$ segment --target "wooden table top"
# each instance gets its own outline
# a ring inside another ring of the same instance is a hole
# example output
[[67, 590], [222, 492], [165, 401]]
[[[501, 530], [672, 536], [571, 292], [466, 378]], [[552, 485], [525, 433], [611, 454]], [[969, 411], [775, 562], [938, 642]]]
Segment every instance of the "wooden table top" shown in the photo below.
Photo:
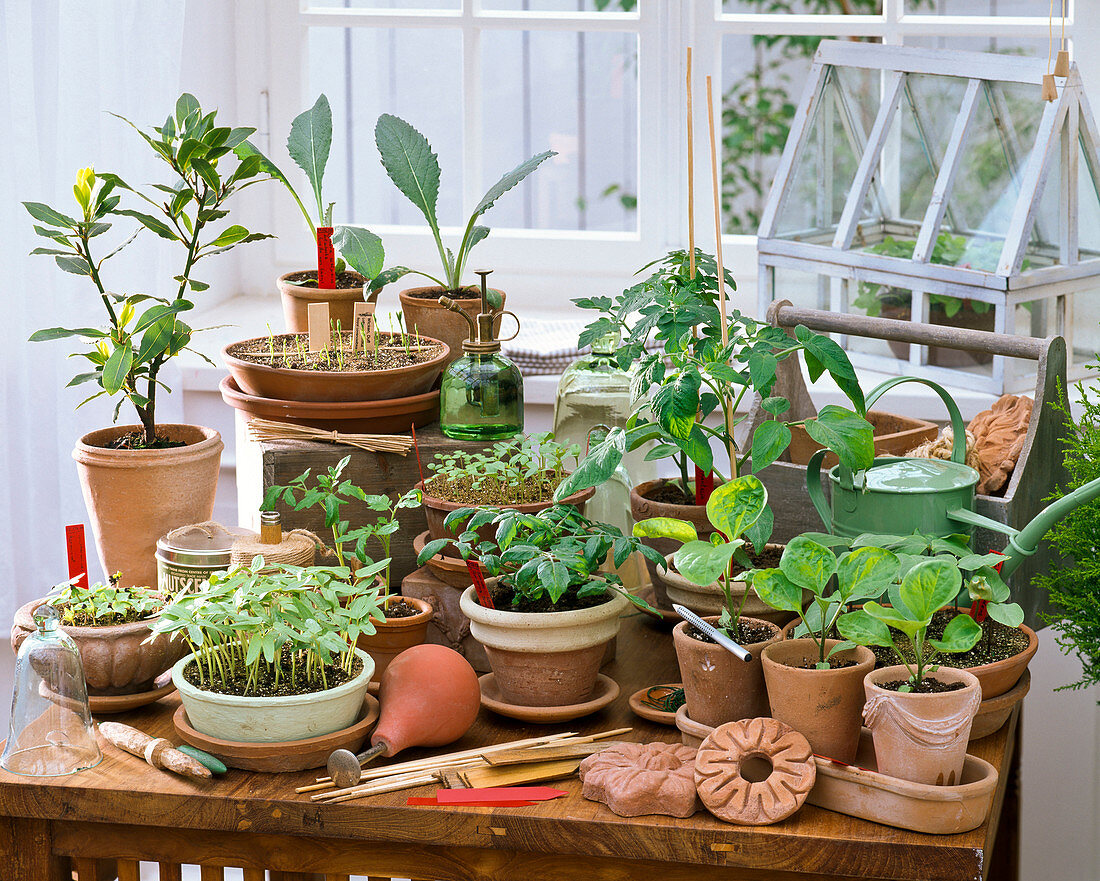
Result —
[[[727, 825], [702, 812], [687, 820], [656, 816], [620, 818], [601, 804], [583, 799], [578, 779], [553, 783], [569, 796], [526, 808], [408, 807], [405, 798], [435, 794], [434, 785], [332, 805], [314, 803], [293, 789], [315, 780], [324, 770], [287, 774], [263, 774], [233, 770], [211, 781], [192, 781], [156, 770], [101, 740], [105, 760], [96, 768], [65, 778], [23, 778], [0, 771], [0, 815], [83, 822], [286, 835], [447, 848], [488, 848], [600, 859], [628, 860], [660, 870], [665, 880], [693, 877], [705, 866], [708, 878], [812, 879], [837, 876], [932, 881], [980, 878], [995, 836], [1005, 783], [1000, 781], [991, 821], [970, 833], [942, 836], [922, 835], [858, 819], [807, 805], [786, 821], [764, 828]], [[623, 621], [616, 661], [603, 670], [621, 684], [621, 696], [606, 710], [567, 725], [533, 726], [500, 717], [483, 709], [474, 727], [460, 742], [433, 752], [440, 753], [567, 730], [587, 733], [633, 725], [625, 740], [678, 742], [679, 731], [637, 718], [628, 707], [629, 695], [643, 686], [679, 681], [669, 627], [634, 614]], [[153, 705], [112, 718], [179, 743], [170, 720], [179, 700], [174, 694]], [[1011, 756], [1015, 716], [1001, 731], [971, 745], [970, 752], [1003, 769]], [[433, 754], [427, 750], [408, 750], [390, 761], [403, 761]]]

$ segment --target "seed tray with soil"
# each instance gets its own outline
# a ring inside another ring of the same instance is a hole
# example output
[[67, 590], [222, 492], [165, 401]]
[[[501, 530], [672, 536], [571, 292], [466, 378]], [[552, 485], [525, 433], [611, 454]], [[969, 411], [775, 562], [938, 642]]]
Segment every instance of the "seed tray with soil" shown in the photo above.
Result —
[[938, 693], [944, 693], [959, 690], [965, 687], [965, 682], [943, 682], [931, 676], [927, 676], [914, 684], [907, 679], [893, 680], [875, 684], [880, 688], [888, 691], [901, 692], [903, 688], [908, 687], [905, 693], [929, 694]]
[[[775, 633], [774, 628], [753, 624], [748, 624], [738, 621], [731, 636], [733, 640], [741, 645], [750, 645], [767, 640]], [[686, 634], [692, 638], [705, 643], [716, 644], [713, 639], [689, 624], [685, 629]]]
[[349, 372], [390, 370], [429, 362], [443, 353], [443, 344], [413, 334], [377, 333], [375, 351], [364, 351], [362, 346], [353, 350], [351, 331], [332, 332], [330, 347], [318, 352], [308, 352], [308, 333], [283, 334], [249, 340], [231, 345], [226, 352], [232, 356], [248, 362], [291, 370]]
[[224, 681], [219, 680], [213, 683], [203, 681], [197, 665], [193, 662], [186, 665], [182, 672], [186, 681], [198, 689], [221, 694], [252, 697], [272, 697], [314, 693], [329, 690], [352, 680], [362, 672], [363, 662], [357, 655], [354, 659], [350, 676], [337, 664], [324, 664], [324, 679], [315, 671], [313, 676], [305, 676], [303, 655], [299, 656], [296, 675], [291, 668], [291, 650], [284, 646], [280, 660], [279, 682], [275, 681], [272, 669], [266, 665], [261, 665], [256, 682], [246, 691], [245, 687], [249, 677], [249, 670], [238, 662], [225, 670]]
[[473, 477], [466, 476], [452, 477], [435, 476], [425, 481], [424, 492], [429, 496], [462, 505], [497, 507], [508, 507], [520, 504], [548, 504], [552, 502], [554, 493], [560, 483], [567, 475], [548, 472], [533, 477], [517, 485], [491, 477], [481, 477], [475, 487]]

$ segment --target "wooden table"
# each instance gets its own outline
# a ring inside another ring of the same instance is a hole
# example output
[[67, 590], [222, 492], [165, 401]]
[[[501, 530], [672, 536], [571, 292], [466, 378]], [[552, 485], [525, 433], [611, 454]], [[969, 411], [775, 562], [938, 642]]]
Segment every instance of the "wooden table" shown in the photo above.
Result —
[[[1002, 770], [991, 820], [971, 833], [946, 836], [920, 835], [807, 806], [783, 823], [761, 828], [730, 826], [702, 812], [687, 820], [664, 817], [618, 818], [602, 805], [582, 799], [578, 780], [560, 783], [569, 796], [524, 809], [406, 807], [406, 796], [433, 794], [432, 786], [335, 805], [317, 805], [293, 790], [316, 777], [318, 772], [272, 775], [235, 771], [211, 782], [193, 782], [157, 771], [104, 743], [104, 762], [96, 768], [67, 778], [29, 779], [0, 772], [0, 877], [17, 881], [58, 881], [75, 867], [79, 881], [101, 881], [117, 871], [121, 881], [137, 879], [137, 860], [161, 862], [161, 879], [178, 879], [178, 863], [203, 865], [203, 881], [222, 878], [221, 866], [245, 867], [245, 881], [258, 881], [267, 867], [279, 881], [346, 878], [348, 874], [421, 879], [479, 879], [537, 881], [610, 879], [816, 881], [827, 878], [916, 879], [927, 881], [1015, 877], [1016, 797], [1015, 780], [1017, 713], [1000, 732], [973, 744], [970, 750]], [[571, 730], [592, 732], [633, 724], [633, 739], [676, 741], [680, 732], [636, 719], [627, 706], [627, 696], [642, 686], [679, 680], [672, 644], [666, 628], [635, 616], [624, 621], [616, 661], [604, 670], [623, 686], [619, 699], [605, 711], [573, 723]], [[530, 727], [483, 711], [476, 725], [454, 750], [564, 730], [568, 726]], [[117, 718], [146, 731], [171, 737], [175, 696]], [[420, 757], [425, 751], [410, 751], [396, 760]]]

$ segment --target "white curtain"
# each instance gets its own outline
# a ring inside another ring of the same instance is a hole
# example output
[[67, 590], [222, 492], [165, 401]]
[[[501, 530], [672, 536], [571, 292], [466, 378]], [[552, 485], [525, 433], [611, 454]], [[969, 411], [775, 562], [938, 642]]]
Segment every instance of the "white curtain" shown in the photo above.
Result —
[[[185, 0], [95, 0], [0, 0], [0, 366], [0, 494], [0, 632], [4, 633], [15, 609], [67, 576], [63, 526], [87, 519], [70, 450], [83, 432], [111, 424], [114, 406], [101, 399], [75, 411], [92, 387], [64, 388], [70, 377], [80, 370], [69, 341], [28, 343], [29, 334], [41, 327], [103, 324], [102, 306], [87, 279], [61, 272], [49, 257], [27, 255], [47, 241], [36, 236], [21, 201], [42, 201], [68, 212], [73, 204], [72, 187], [77, 169], [90, 165], [115, 172], [134, 184], [163, 179], [156, 159], [137, 133], [107, 111], [123, 115], [143, 127], [162, 123], [179, 95]], [[175, 256], [150, 236], [143, 235], [107, 266], [105, 284], [116, 290], [162, 292]], [[179, 395], [167, 396], [157, 418], [167, 422], [180, 415]], [[90, 532], [87, 528], [90, 576], [101, 577]], [[120, 421], [134, 421], [124, 408]]]

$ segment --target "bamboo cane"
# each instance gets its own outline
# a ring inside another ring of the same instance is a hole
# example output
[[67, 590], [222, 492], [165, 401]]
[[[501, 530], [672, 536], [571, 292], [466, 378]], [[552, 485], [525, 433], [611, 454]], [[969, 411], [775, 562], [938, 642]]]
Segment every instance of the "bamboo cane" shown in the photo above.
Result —
[[687, 167], [688, 171], [687, 190], [688, 221], [689, 257], [689, 277], [693, 280], [696, 275], [694, 216], [694, 182], [693, 141], [693, 103], [692, 80], [692, 48], [687, 46], [686, 55], [686, 94], [687, 116]]

